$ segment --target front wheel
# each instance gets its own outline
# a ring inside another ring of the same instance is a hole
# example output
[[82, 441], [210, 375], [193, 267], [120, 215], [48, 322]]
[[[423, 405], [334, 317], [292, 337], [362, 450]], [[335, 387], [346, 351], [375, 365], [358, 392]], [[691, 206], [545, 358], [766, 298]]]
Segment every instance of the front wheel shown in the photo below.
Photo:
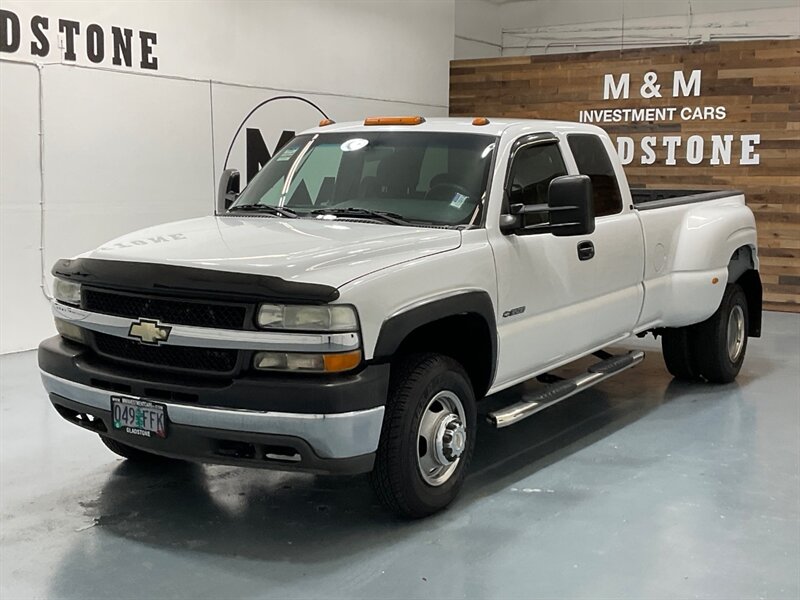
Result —
[[476, 409], [474, 393], [468, 377], [459, 363], [448, 357], [435, 354], [412, 355], [394, 367], [381, 438], [371, 479], [372, 486], [383, 504], [401, 516], [419, 518], [435, 513], [450, 504], [458, 493], [465, 477], [475, 443]]

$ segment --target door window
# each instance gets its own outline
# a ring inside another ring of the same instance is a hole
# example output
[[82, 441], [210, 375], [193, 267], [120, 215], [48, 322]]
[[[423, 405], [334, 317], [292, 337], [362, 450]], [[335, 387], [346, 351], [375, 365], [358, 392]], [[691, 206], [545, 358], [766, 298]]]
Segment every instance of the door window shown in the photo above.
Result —
[[590, 134], [573, 134], [568, 136], [568, 143], [577, 165], [579, 173], [590, 177], [592, 185], [595, 213], [597, 217], [619, 213], [622, 209], [622, 200], [616, 176], [606, 148], [598, 136]]
[[[568, 174], [558, 144], [554, 143], [530, 145], [522, 148], [515, 153], [511, 171], [509, 191], [509, 204], [523, 204], [528, 205], [547, 204], [549, 184], [554, 178]], [[546, 213], [525, 215], [524, 226], [537, 224], [545, 222], [547, 218]]]

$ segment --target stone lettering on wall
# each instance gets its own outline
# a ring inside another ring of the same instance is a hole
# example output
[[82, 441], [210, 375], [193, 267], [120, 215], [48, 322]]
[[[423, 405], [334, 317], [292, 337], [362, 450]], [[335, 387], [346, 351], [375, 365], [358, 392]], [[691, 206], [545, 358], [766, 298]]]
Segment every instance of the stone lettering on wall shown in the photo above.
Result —
[[88, 59], [91, 63], [130, 67], [136, 66], [145, 70], [159, 70], [159, 61], [155, 53], [158, 33], [116, 26], [105, 26], [95, 23], [84, 23], [64, 18], [57, 18], [41, 15], [33, 15], [29, 22], [24, 23], [16, 13], [0, 8], [0, 53], [25, 55], [36, 59], [61, 54], [65, 62], [76, 62], [80, 57]]

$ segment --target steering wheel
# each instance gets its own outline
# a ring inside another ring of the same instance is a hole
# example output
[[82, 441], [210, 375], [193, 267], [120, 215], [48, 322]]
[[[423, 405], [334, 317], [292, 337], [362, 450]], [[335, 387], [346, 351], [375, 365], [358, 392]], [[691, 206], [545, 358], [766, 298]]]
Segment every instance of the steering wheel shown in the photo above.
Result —
[[453, 192], [459, 193], [467, 198], [471, 198], [471, 192], [461, 185], [449, 182], [445, 182], [443, 183], [437, 184], [430, 188], [426, 194], [424, 199], [445, 200], [451, 201], [454, 195]]

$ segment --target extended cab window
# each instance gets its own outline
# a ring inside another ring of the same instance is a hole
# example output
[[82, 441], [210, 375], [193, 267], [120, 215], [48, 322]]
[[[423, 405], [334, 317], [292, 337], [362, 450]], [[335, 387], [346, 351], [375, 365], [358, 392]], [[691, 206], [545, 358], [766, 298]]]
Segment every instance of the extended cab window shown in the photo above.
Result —
[[415, 224], [464, 225], [477, 222], [486, 188], [496, 140], [494, 136], [460, 133], [397, 131], [356, 131], [324, 133], [312, 136], [298, 136], [278, 152], [261, 170], [232, 207], [233, 211], [265, 205], [290, 209], [299, 216], [317, 217], [322, 213], [357, 217], [356, 211], [375, 211], [394, 215]]
[[[524, 146], [516, 151], [511, 168], [509, 191], [509, 204], [523, 204], [527, 205], [548, 204], [548, 190], [550, 182], [557, 177], [566, 175], [567, 171], [557, 143]], [[546, 221], [546, 214], [525, 215], [525, 226]]]
[[599, 137], [591, 134], [572, 134], [567, 137], [569, 146], [572, 152], [578, 168], [579, 173], [590, 177], [592, 183], [595, 213], [597, 217], [619, 213], [622, 209], [622, 199], [615, 173], [606, 149]]

